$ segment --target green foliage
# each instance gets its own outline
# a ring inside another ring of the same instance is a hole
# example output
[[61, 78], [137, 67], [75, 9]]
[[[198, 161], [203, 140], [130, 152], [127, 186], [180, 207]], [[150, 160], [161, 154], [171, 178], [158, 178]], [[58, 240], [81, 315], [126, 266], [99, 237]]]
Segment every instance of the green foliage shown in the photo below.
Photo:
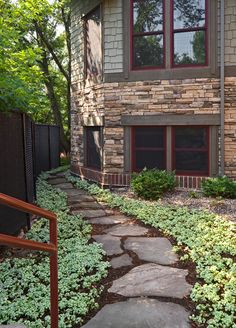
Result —
[[[58, 218], [58, 251], [59, 273], [59, 328], [71, 327], [82, 322], [84, 316], [90, 311], [97, 307], [97, 300], [102, 290], [99, 284], [101, 280], [107, 273], [108, 263], [103, 261], [104, 252], [98, 243], [89, 244], [91, 226], [87, 224], [77, 215], [70, 215], [65, 194], [57, 189], [51, 188], [44, 179], [48, 177], [46, 173], [38, 180], [37, 189], [37, 194], [38, 204], [43, 207], [56, 213]], [[8, 259], [1, 263], [0, 280], [1, 299], [0, 306], [0, 321], [2, 324], [13, 323], [23, 323], [29, 328], [41, 328], [50, 327], [50, 320], [49, 311], [50, 307], [49, 288], [49, 260], [48, 256], [41, 252], [34, 252], [23, 258]], [[49, 232], [48, 221], [41, 219], [34, 223], [32, 229], [27, 233], [27, 238], [43, 242], [48, 242], [49, 238]]]
[[156, 200], [160, 198], [165, 192], [173, 190], [176, 184], [175, 177], [174, 173], [168, 173], [168, 172], [155, 169], [149, 170], [143, 170], [141, 173], [132, 175], [131, 185], [132, 189], [135, 193], [138, 196], [148, 200]]
[[195, 210], [190, 210], [184, 207], [162, 206], [159, 204], [130, 199], [113, 194], [109, 191], [100, 189], [97, 185], [90, 185], [85, 181], [80, 180], [67, 174], [67, 178], [78, 187], [88, 191], [99, 200], [105, 202], [110, 206], [119, 208], [123, 213], [133, 216], [154, 227], [162, 230], [165, 234], [173, 236], [177, 242], [177, 246], [186, 251], [186, 254], [183, 259], [189, 258], [196, 263], [196, 268], [198, 281], [194, 286], [191, 295], [192, 300], [196, 303], [196, 311], [191, 319], [199, 325], [210, 328], [236, 328], [236, 265], [235, 261], [236, 251], [236, 245], [235, 224], [227, 221], [220, 217], [205, 211]]
[[230, 180], [227, 176], [223, 176], [223, 177], [210, 178], [202, 182], [202, 188], [204, 195], [205, 195], [209, 197], [217, 197], [230, 198], [235, 199], [236, 197], [236, 182]]

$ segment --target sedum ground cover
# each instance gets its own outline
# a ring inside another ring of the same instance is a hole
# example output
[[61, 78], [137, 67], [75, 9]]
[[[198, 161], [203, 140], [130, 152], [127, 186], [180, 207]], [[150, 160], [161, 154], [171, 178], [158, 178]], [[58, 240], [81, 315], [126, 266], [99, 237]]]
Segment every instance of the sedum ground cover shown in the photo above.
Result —
[[[58, 236], [59, 276], [59, 296], [60, 328], [68, 328], [80, 323], [85, 315], [91, 310], [97, 307], [97, 300], [102, 290], [98, 285], [101, 280], [107, 273], [108, 263], [103, 261], [103, 257], [104, 253], [99, 245], [89, 243], [91, 227], [83, 221], [80, 216], [70, 215], [66, 200], [66, 195], [61, 191], [50, 186], [45, 180], [48, 176], [44, 174], [38, 181], [37, 186], [37, 199], [38, 205], [56, 213], [58, 217]], [[43, 328], [50, 327], [50, 321], [49, 310], [50, 306], [49, 289], [49, 257], [43, 253], [39, 252], [30, 253], [26, 258], [9, 258], [0, 264], [0, 324], [15, 323], [23, 323], [29, 328]], [[28, 239], [46, 242], [49, 240], [49, 234], [48, 221], [41, 219], [34, 223], [32, 228], [27, 234]]]
[[91, 185], [86, 182], [67, 174], [67, 179], [79, 188], [84, 189], [101, 201], [107, 203], [110, 207], [119, 208], [120, 211], [128, 215], [134, 216], [146, 223], [151, 225], [156, 228], [160, 229], [165, 233], [174, 237], [177, 242], [176, 251], [179, 248], [184, 249], [186, 254], [182, 259], [184, 260], [191, 259], [196, 263], [197, 276], [198, 280], [194, 286], [191, 294], [191, 298], [196, 304], [196, 310], [191, 318], [199, 327], [218, 328], [236, 328], [236, 265], [235, 261], [236, 251], [236, 237], [235, 233], [236, 229], [234, 224], [206, 211], [194, 210], [190, 210], [184, 207], [162, 206], [153, 203], [137, 200], [130, 199], [114, 194], [107, 190], [103, 190], [94, 184]]

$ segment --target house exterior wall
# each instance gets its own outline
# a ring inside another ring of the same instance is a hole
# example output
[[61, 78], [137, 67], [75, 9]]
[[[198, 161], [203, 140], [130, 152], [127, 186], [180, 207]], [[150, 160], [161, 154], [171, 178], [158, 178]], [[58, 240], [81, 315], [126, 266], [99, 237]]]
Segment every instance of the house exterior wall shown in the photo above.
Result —
[[[182, 117], [192, 115], [205, 115], [211, 126], [210, 115], [220, 116], [220, 78], [218, 68], [220, 60], [220, 43], [219, 34], [220, 30], [219, 17], [219, 0], [216, 17], [216, 27], [218, 23], [218, 36], [214, 35], [216, 46], [216, 66], [203, 73], [198, 69], [193, 68], [190, 76], [181, 76], [181, 70], [177, 69], [175, 73], [169, 72], [167, 77], [159, 71], [160, 78], [148, 79], [149, 75], [142, 71], [142, 79], [139, 75], [130, 76], [128, 71], [126, 54], [128, 50], [124, 40], [127, 33], [127, 27], [124, 18], [124, 0], [106, 0], [102, 1], [103, 23], [103, 57], [104, 81], [98, 84], [88, 84], [84, 78], [84, 37], [82, 17], [98, 5], [100, 1], [83, 1], [73, 0], [72, 5], [72, 105], [71, 119], [72, 133], [71, 148], [72, 170], [77, 174], [82, 167], [85, 175], [92, 180], [107, 184], [127, 184], [129, 179], [123, 176], [128, 175], [130, 168], [126, 161], [131, 159], [128, 154], [130, 150], [127, 144], [127, 129], [122, 122], [122, 117], [128, 115], [148, 117], [146, 116], [164, 115], [170, 117], [177, 114]], [[226, 0], [225, 11], [225, 64], [226, 68], [225, 91], [225, 173], [236, 178], [236, 156], [232, 150], [236, 149], [236, 78], [231, 76], [236, 76], [236, 6], [235, 0]], [[96, 173], [84, 168], [84, 127], [84, 122], [89, 119], [92, 126], [97, 119], [103, 127], [103, 161], [102, 173]], [[183, 186], [190, 185], [183, 178]], [[102, 176], [103, 172], [106, 176]]]

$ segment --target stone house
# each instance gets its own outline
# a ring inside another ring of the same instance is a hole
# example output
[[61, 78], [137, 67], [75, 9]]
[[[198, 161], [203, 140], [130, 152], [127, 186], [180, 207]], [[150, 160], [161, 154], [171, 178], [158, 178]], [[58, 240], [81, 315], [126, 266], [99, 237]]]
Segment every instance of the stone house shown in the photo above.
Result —
[[190, 188], [198, 187], [203, 177], [226, 174], [232, 178], [236, 177], [236, 0], [72, 0], [71, 32], [72, 42], [72, 100], [71, 123], [72, 132], [71, 147], [72, 172], [93, 181], [110, 186], [125, 186], [129, 184], [131, 172], [154, 167], [170, 171], [175, 169], [180, 186]]

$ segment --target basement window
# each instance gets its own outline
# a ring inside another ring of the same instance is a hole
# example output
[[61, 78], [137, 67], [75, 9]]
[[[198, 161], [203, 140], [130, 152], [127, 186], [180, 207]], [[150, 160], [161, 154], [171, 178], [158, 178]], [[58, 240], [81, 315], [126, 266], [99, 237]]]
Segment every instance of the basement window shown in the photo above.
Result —
[[102, 128], [100, 127], [86, 127], [85, 130], [85, 166], [93, 169], [100, 170], [101, 170], [102, 156]]
[[132, 149], [131, 153], [132, 163], [132, 170], [138, 172], [145, 168], [149, 169], [153, 168], [162, 169], [175, 170], [176, 174], [181, 175], [209, 176], [210, 153], [209, 138], [209, 126], [177, 126], [173, 127], [149, 126], [138, 126], [132, 128]]
[[133, 130], [133, 158], [132, 163], [133, 171], [140, 171], [144, 168], [150, 169], [155, 167], [159, 169], [166, 169], [166, 163], [166, 132], [164, 127], [135, 127]]

